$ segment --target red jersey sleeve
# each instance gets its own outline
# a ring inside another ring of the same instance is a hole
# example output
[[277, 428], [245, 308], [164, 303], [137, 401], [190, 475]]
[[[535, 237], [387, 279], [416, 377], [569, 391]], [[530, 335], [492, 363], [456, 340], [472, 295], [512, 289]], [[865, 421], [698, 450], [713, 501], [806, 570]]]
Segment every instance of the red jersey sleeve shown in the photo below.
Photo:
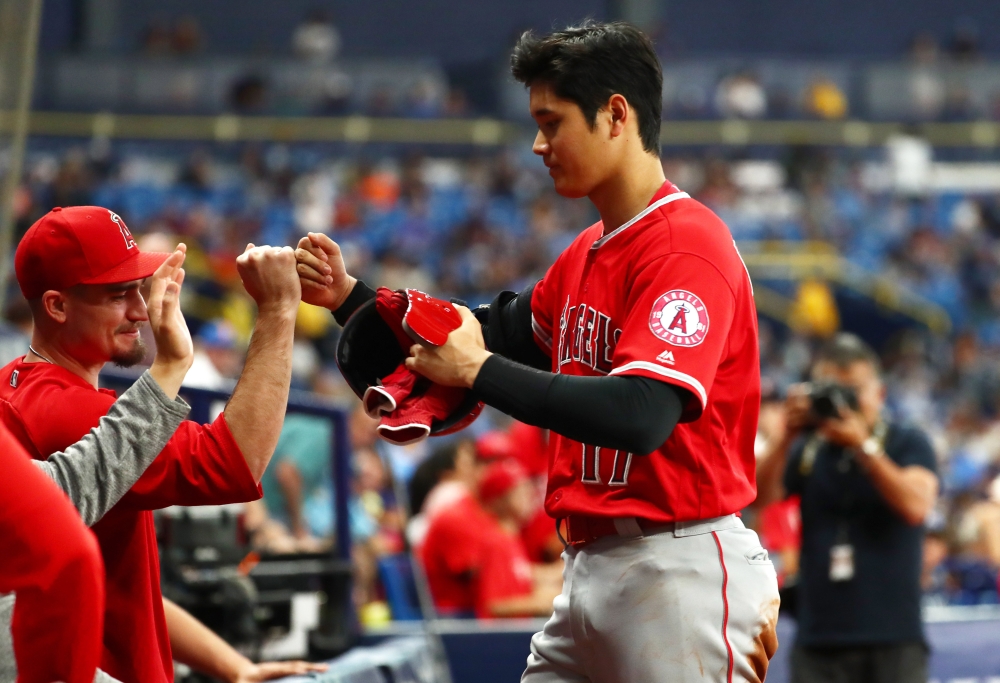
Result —
[[[107, 414], [116, 399], [113, 392], [73, 386], [63, 386], [46, 382], [39, 385], [30, 402], [20, 404], [19, 408], [10, 407], [17, 415], [11, 430], [17, 435], [21, 430], [36, 450], [31, 456], [39, 459], [45, 459], [53, 453], [64, 450], [81, 439], [93, 428], [97, 427], [101, 417]], [[50, 406], [61, 406], [53, 411]]]
[[173, 505], [215, 505], [250, 501], [260, 499], [262, 493], [228, 427], [223, 412], [211, 425], [201, 425], [192, 421], [184, 421], [163, 450], [119, 504], [137, 509], [153, 510]]
[[678, 253], [664, 256], [649, 263], [636, 276], [628, 296], [627, 315], [613, 358], [611, 375], [637, 375], [659, 380], [684, 388], [694, 397], [685, 408], [682, 421], [698, 419], [707, 403], [718, 367], [726, 352], [735, 309], [735, 298], [725, 278], [712, 263], [695, 255]]

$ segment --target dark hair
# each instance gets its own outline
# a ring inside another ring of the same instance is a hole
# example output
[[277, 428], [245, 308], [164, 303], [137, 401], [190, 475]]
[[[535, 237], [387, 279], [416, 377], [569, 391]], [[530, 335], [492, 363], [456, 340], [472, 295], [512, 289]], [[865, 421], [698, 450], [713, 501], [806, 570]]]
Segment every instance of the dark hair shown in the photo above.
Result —
[[515, 79], [529, 87], [536, 82], [549, 83], [557, 96], [577, 104], [591, 127], [596, 124], [596, 115], [613, 94], [621, 94], [636, 112], [640, 137], [645, 150], [658, 155], [662, 104], [662, 69], [652, 44], [648, 37], [635, 27], [624, 22], [598, 23], [589, 21], [540, 38], [530, 30], [522, 34], [514, 48], [511, 58], [511, 70]]
[[877, 374], [881, 374], [881, 365], [879, 357], [871, 347], [856, 335], [850, 333], [842, 332], [836, 335], [820, 348], [816, 358], [816, 362], [829, 362], [842, 369], [848, 367], [857, 362], [863, 362], [871, 365]]
[[419, 513], [430, 491], [438, 484], [445, 473], [454, 470], [458, 451], [456, 442], [438, 448], [422, 462], [418, 466], [409, 482], [408, 491], [411, 516]]

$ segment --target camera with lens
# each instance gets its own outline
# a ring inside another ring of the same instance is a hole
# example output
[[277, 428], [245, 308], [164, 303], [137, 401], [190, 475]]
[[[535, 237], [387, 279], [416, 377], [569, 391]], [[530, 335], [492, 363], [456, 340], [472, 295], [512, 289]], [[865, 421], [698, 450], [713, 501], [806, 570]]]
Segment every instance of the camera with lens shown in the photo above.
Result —
[[853, 388], [834, 382], [823, 381], [811, 383], [808, 394], [810, 399], [810, 416], [816, 424], [826, 419], [839, 418], [844, 410], [858, 411], [859, 407], [857, 395]]

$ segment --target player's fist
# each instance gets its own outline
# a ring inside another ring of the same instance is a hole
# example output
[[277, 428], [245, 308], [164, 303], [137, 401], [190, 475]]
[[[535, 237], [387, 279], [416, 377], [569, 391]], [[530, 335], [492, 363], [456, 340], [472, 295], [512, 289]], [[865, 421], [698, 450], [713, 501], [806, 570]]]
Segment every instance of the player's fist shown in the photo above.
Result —
[[296, 311], [301, 298], [301, 287], [296, 270], [295, 254], [291, 247], [275, 247], [267, 246], [257, 247], [252, 244], [248, 244], [246, 251], [237, 258], [237, 268], [246, 290], [256, 302], [260, 312], [276, 310], [282, 312]]
[[296, 267], [301, 283], [302, 291], [302, 300], [310, 304], [324, 307], [332, 311], [337, 310], [353, 289], [356, 279], [347, 274], [345, 265], [339, 245], [326, 235], [321, 233], [308, 233], [305, 237], [301, 238], [295, 251]]

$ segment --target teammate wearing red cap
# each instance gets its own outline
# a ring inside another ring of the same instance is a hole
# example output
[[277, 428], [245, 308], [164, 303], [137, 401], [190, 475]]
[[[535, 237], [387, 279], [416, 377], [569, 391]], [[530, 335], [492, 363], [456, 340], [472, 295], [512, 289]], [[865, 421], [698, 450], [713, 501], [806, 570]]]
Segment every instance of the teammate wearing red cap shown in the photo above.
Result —
[[177, 395], [193, 354], [190, 337], [178, 306], [184, 254], [178, 251], [156, 271], [150, 293], [150, 319], [158, 350], [152, 367], [121, 397], [99, 427], [65, 452], [56, 453], [46, 461], [32, 461], [18, 442], [0, 425], [0, 468], [11, 485], [0, 488], [0, 545], [4, 550], [4, 560], [0, 565], [0, 591], [17, 593], [13, 611], [0, 604], [0, 679], [44, 683], [59, 680], [69, 683], [89, 683], [94, 679], [102, 648], [104, 604], [104, 569], [95, 537], [83, 524], [93, 524], [128, 490], [163, 447], [190, 409]]
[[487, 466], [478, 485], [478, 498], [461, 501], [432, 518], [420, 551], [434, 602], [442, 614], [452, 616], [473, 614], [480, 618], [543, 616], [551, 614], [552, 600], [559, 591], [559, 575], [532, 563], [519, 532], [535, 511], [534, 492], [526, 471], [514, 460], [503, 458]]
[[[735, 515], [755, 498], [754, 443], [760, 395], [756, 315], [750, 279], [727, 228], [716, 215], [665, 179], [658, 153], [663, 73], [649, 38], [627, 24], [587, 24], [542, 37], [523, 35], [512, 53], [513, 76], [530, 88], [530, 108], [539, 130], [533, 148], [548, 169], [559, 195], [590, 198], [602, 220], [586, 230], [558, 257], [543, 279], [520, 294], [502, 293], [482, 315], [463, 310], [464, 323], [436, 350], [414, 345], [406, 365], [439, 384], [473, 388], [479, 398], [524, 422], [551, 429], [546, 512], [565, 522], [564, 588], [543, 631], [534, 636], [523, 682], [762, 681], [777, 644], [775, 629], [779, 601], [774, 568], [755, 535]], [[372, 293], [369, 288], [346, 274], [338, 248], [325, 236], [309, 234], [296, 251], [305, 300], [327, 306], [341, 323]]]
[[[245, 370], [224, 413], [209, 426], [184, 422], [153, 464], [123, 499], [93, 529], [100, 545], [106, 572], [105, 630], [101, 669], [126, 683], [172, 681], [174, 658], [216, 677], [231, 680], [255, 680], [303, 669], [279, 666], [265, 672], [240, 656], [187, 614], [161, 597], [157, 549], [151, 510], [170, 505], [218, 504], [259, 499], [259, 480], [273, 452], [281, 427], [288, 394], [294, 323], [301, 294], [291, 249], [249, 246], [236, 262], [244, 285], [259, 307]], [[31, 227], [20, 242], [14, 259], [18, 282], [32, 310], [35, 327], [28, 355], [0, 369], [0, 410], [3, 422], [28, 453], [39, 460], [72, 444], [94, 427], [114, 402], [113, 392], [97, 389], [98, 372], [108, 360], [127, 367], [145, 355], [138, 329], [148, 320], [139, 285], [170, 255], [141, 253], [122, 218], [102, 207], [74, 207], [50, 211]]]

